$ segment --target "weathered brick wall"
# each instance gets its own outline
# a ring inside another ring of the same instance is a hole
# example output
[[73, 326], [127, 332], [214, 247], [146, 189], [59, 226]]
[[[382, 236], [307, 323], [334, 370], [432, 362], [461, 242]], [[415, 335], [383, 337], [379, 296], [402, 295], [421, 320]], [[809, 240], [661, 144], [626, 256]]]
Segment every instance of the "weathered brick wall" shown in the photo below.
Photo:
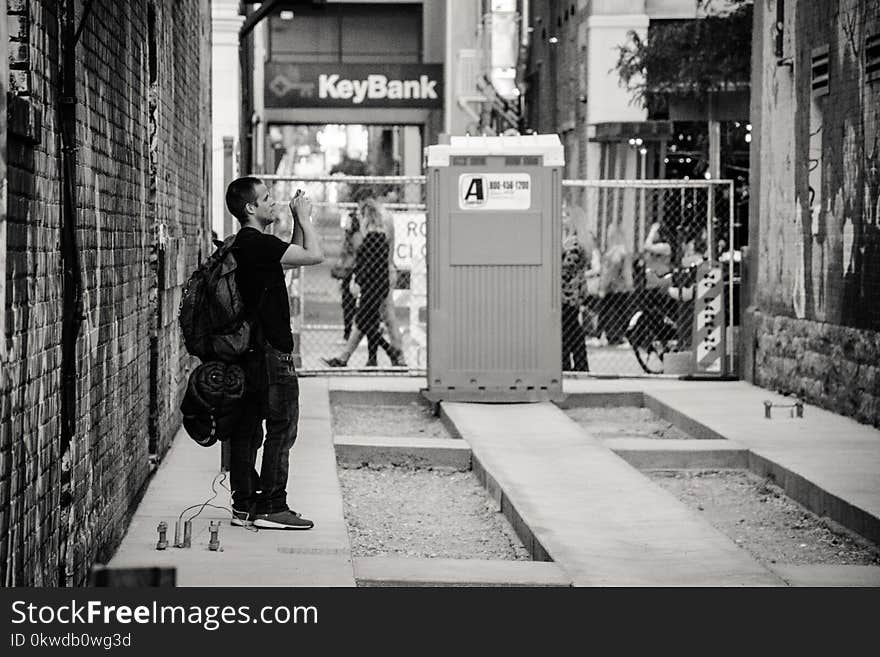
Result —
[[[753, 353], [754, 367], [745, 370], [759, 384], [795, 392], [818, 404], [874, 424], [880, 423], [877, 400], [879, 394], [872, 366], [880, 361], [880, 178], [880, 80], [866, 76], [865, 39], [880, 32], [880, 3], [869, 0], [811, 0], [785, 3], [784, 56], [790, 65], [777, 65], [774, 30], [777, 0], [756, 3], [756, 68], [756, 122], [761, 132], [753, 160], [755, 196], [757, 251], [750, 256], [750, 267], [757, 267], [746, 324], [746, 353]], [[811, 84], [811, 59], [815, 48], [828, 47], [828, 94], [814, 99]], [[811, 203], [811, 185], [816, 194]]]
[[57, 66], [47, 70], [44, 63], [55, 54], [44, 51], [47, 45], [57, 43], [57, 18], [50, 4], [14, 0], [8, 3], [10, 50], [10, 81], [8, 151], [8, 192], [5, 335], [7, 344], [7, 360], [3, 367], [8, 386], [4, 393], [0, 445], [3, 463], [0, 472], [0, 501], [5, 514], [0, 537], [0, 559], [6, 584], [57, 584], [61, 518], [60, 501], [59, 399], [61, 267], [58, 255], [60, 194], [57, 159], [55, 114], [51, 111]]
[[[6, 298], [6, 222], [7, 200], [7, 117], [6, 106], [8, 71], [8, 57], [0, 59], [0, 274], [0, 310], [5, 316]], [[0, 335], [0, 536], [5, 536], [9, 525], [9, 501], [10, 479], [7, 475], [6, 461], [10, 458], [9, 438], [2, 428], [3, 419], [11, 413], [9, 370], [6, 358], [6, 340]], [[6, 0], [0, 0], [0, 43], [8, 43], [8, 37], [6, 15]], [[7, 556], [0, 550], [0, 558]], [[5, 321], [0, 326], [5, 331]]]
[[[8, 57], [0, 59], [0, 273], [5, 272], [6, 268], [6, 198], [7, 186], [6, 159], [7, 109], [6, 97], [8, 74]], [[0, 43], [8, 43], [7, 21], [2, 20], [6, 15], [6, 0], [0, 0]], [[6, 284], [5, 275], [0, 275], [0, 312], [4, 312], [5, 306], [5, 292]], [[6, 361], [5, 341], [0, 335], [0, 364]], [[0, 375], [0, 396], [5, 396], [7, 385], [4, 376]]]
[[[527, 89], [526, 104], [526, 124], [542, 133], [559, 132], [564, 146], [567, 178], [582, 178], [586, 176], [586, 146], [585, 142], [587, 106], [579, 97], [587, 91], [587, 52], [586, 29], [590, 14], [588, 4], [581, 2], [560, 3], [544, 0], [530, 3], [532, 33], [526, 74], [537, 76], [529, 78], [532, 85]], [[552, 35], [559, 40], [554, 44], [548, 43]]]
[[526, 73], [529, 83], [526, 98], [527, 124], [539, 133], [550, 133], [558, 131], [557, 98], [558, 55], [553, 45], [549, 44], [548, 38], [557, 32], [556, 22], [558, 15], [558, 3], [546, 1], [535, 1], [530, 4], [531, 19], [530, 23], [534, 28], [531, 38], [531, 46], [529, 50], [529, 60]]
[[[63, 571], [65, 584], [82, 584], [92, 563], [108, 558], [124, 532], [128, 516], [149, 475], [151, 438], [161, 455], [177, 425], [180, 382], [191, 363], [172, 330], [183, 270], [194, 268], [207, 226], [207, 132], [210, 119], [201, 85], [208, 45], [205, 41], [208, 1], [179, 3], [172, 0], [155, 0], [159, 60], [157, 90], [159, 101], [154, 196], [151, 192], [149, 92], [149, 2], [128, 0], [111, 12], [98, 5], [86, 22], [77, 50], [77, 242], [82, 265], [83, 323], [77, 343], [76, 431], [67, 454], [60, 453], [60, 394], [62, 281], [59, 248], [61, 220], [61, 170], [57, 105], [59, 90], [58, 2], [54, 0], [8, 0], [13, 51], [11, 82], [17, 103], [10, 110], [6, 342], [9, 351], [0, 438], [0, 562], [5, 582], [17, 585], [56, 585]], [[153, 390], [162, 394], [155, 423], [150, 424], [151, 328], [156, 306], [164, 309], [155, 350], [164, 376]], [[150, 256], [156, 251], [173, 261], [157, 263], [164, 277], [157, 293]], [[62, 469], [70, 469], [70, 496], [62, 495]]]
[[177, 321], [177, 313], [184, 284], [189, 274], [207, 252], [211, 235], [210, 224], [203, 221], [210, 213], [210, 49], [210, 3], [206, 0], [195, 2], [167, 2], [156, 6], [156, 44], [158, 75], [156, 123], [154, 154], [156, 170], [155, 190], [150, 200], [155, 212], [154, 242], [156, 246], [155, 272], [159, 293], [153, 337], [157, 347], [154, 365], [156, 394], [154, 451], [161, 456], [167, 450], [181, 422], [178, 405], [191, 369], [197, 363], [185, 353]]

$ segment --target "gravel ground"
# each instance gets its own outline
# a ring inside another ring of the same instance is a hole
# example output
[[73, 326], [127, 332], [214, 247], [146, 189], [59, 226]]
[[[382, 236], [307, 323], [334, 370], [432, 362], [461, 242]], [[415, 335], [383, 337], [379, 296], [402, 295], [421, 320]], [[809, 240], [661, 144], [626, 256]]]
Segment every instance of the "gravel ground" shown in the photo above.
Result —
[[691, 435], [680, 430], [667, 421], [659, 418], [648, 408], [623, 406], [619, 407], [577, 408], [565, 410], [566, 414], [597, 439], [620, 438], [684, 439], [693, 439]]
[[672, 493], [685, 504], [703, 514], [708, 521], [763, 563], [795, 564], [880, 565], [880, 546], [875, 546], [832, 522], [818, 517], [786, 496], [780, 488], [744, 470], [710, 470], [700, 471], [678, 470], [644, 471], [654, 482]]
[[439, 417], [434, 417], [430, 406], [416, 401], [405, 405], [367, 405], [332, 403], [331, 408], [334, 435], [421, 437], [428, 438], [452, 438]]
[[508, 523], [472, 473], [438, 469], [369, 466], [355, 469], [340, 468], [339, 473], [353, 556], [393, 556], [475, 559], [529, 560], [530, 556]]

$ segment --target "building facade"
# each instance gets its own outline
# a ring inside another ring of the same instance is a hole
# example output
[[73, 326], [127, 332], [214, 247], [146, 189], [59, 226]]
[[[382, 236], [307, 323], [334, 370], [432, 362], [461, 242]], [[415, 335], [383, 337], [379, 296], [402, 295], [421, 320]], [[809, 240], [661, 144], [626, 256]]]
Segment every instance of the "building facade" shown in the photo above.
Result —
[[5, 586], [84, 584], [92, 564], [107, 560], [123, 535], [130, 514], [150, 474], [180, 426], [179, 401], [193, 362], [182, 346], [176, 317], [183, 285], [206, 251], [210, 234], [210, 1], [128, 0], [111, 11], [101, 4], [48, 0], [6, 0], [3, 20], [10, 28], [4, 43], [9, 49], [8, 195], [5, 244], [0, 240], [0, 263], [5, 259], [5, 291], [0, 442], [0, 567]]
[[744, 321], [745, 376], [756, 383], [797, 395], [824, 407], [880, 426], [880, 172], [880, 4], [869, 0], [771, 0], [754, 4], [752, 113], [755, 137], [752, 153], [750, 249], [747, 272], [749, 306]]
[[[666, 144], [673, 133], [668, 121], [650, 121], [648, 111], [621, 82], [615, 68], [620, 47], [629, 42], [631, 32], [646, 40], [652, 21], [689, 20], [697, 17], [696, 0], [629, 0], [625, 2], [606, 0], [561, 2], [531, 0], [522, 3], [529, 35], [528, 56], [523, 79], [526, 88], [525, 125], [538, 132], [559, 132], [566, 150], [566, 177], [574, 179], [660, 178]], [[642, 153], [628, 142], [633, 138], [641, 138], [647, 152]]]
[[[446, 136], [495, 132], [489, 111], [495, 106], [508, 114], [504, 127], [515, 127], [518, 122], [518, 91], [514, 84], [518, 52], [520, 19], [515, 0], [380, 0], [368, 2], [331, 0], [308, 3], [277, 2], [260, 6], [266, 13], [252, 26], [247, 27], [242, 40], [243, 101], [240, 118], [241, 170], [273, 173], [271, 133], [274, 125], [360, 124], [372, 126], [371, 149], [374, 153], [387, 145], [390, 126], [403, 127], [394, 139], [401, 158], [397, 170], [379, 173], [420, 174], [423, 147], [444, 140]], [[395, 88], [364, 87], [365, 93], [359, 96], [357, 84], [371, 80], [401, 81], [400, 95]], [[242, 2], [247, 18], [258, 14], [254, 1]], [[354, 86], [350, 95], [347, 90], [349, 80]]]
[[446, 2], [331, 2], [315, 3], [275, 3], [257, 10], [248, 9], [247, 17], [260, 16], [259, 11], [269, 9], [254, 25], [248, 25], [243, 41], [244, 99], [242, 115], [242, 170], [274, 174], [272, 133], [275, 126], [308, 126], [353, 124], [375, 126], [369, 156], [380, 152], [392, 139], [378, 126], [400, 126], [395, 138], [400, 156], [397, 171], [380, 170], [376, 173], [419, 174], [422, 144], [435, 142], [444, 129], [444, 105], [447, 99], [445, 72]]
[[212, 117], [212, 228], [219, 237], [233, 233], [237, 228], [237, 223], [225, 207], [225, 188], [229, 181], [235, 177], [238, 169], [239, 133], [241, 122], [241, 79], [239, 55], [239, 32], [244, 19], [239, 13], [239, 0], [211, 0], [212, 22], [212, 77], [217, 83], [212, 85], [212, 99], [211, 103]]

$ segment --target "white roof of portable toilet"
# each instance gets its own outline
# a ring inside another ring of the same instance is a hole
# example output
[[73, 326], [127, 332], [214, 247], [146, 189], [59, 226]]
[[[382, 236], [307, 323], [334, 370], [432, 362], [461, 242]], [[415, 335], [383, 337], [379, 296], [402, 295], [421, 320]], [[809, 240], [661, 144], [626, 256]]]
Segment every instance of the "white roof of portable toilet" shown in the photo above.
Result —
[[564, 166], [564, 151], [558, 134], [534, 134], [532, 135], [502, 136], [452, 136], [449, 144], [434, 145], [426, 147], [426, 158], [427, 166], [450, 166], [450, 156], [479, 156], [502, 155], [543, 156], [543, 166]]

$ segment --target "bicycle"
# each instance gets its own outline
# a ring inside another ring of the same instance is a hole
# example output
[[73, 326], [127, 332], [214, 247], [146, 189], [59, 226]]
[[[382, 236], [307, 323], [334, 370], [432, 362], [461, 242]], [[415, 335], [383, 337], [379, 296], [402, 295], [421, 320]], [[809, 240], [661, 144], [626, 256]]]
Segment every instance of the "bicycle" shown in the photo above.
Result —
[[654, 289], [640, 289], [640, 308], [635, 311], [629, 321], [625, 334], [639, 364], [644, 372], [650, 374], [662, 374], [664, 370], [664, 358], [668, 353], [680, 351], [682, 347], [689, 346], [690, 323], [688, 310], [693, 308], [687, 304], [692, 300], [696, 269], [701, 263], [697, 262], [687, 266], [673, 269], [666, 273], [657, 277], [661, 282], [661, 286]]

